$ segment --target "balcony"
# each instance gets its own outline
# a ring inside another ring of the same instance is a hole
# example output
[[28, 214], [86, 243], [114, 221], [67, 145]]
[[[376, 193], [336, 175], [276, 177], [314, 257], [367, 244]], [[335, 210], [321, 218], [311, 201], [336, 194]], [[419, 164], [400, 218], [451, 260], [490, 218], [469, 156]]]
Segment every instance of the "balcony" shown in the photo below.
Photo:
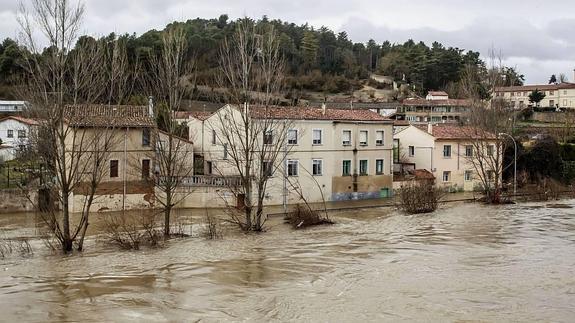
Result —
[[[195, 175], [191, 176], [183, 177], [178, 178], [179, 186], [182, 187], [232, 187], [241, 185], [241, 180], [239, 176], [229, 176], [207, 175]], [[160, 184], [167, 179], [166, 177], [159, 177]]]

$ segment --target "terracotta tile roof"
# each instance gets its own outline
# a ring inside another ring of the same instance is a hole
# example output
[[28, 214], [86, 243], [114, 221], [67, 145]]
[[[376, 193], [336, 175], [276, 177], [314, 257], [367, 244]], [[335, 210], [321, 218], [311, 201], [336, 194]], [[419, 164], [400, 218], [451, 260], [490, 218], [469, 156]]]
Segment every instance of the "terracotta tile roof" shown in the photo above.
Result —
[[430, 91], [429, 90], [428, 95], [437, 96], [447, 96], [449, 95], [445, 92], [443, 91]]
[[205, 120], [210, 117], [213, 113], [214, 112], [210, 112], [206, 111], [207, 112], [199, 111], [193, 111], [195, 112], [190, 112], [188, 116], [202, 121]]
[[552, 90], [571, 89], [575, 89], [575, 83], [562, 83], [558, 84], [552, 84], [530, 85], [521, 86], [499, 87], [495, 88], [495, 92], [517, 92], [538, 90], [543, 91]]
[[154, 119], [148, 115], [148, 106], [119, 106], [97, 105], [77, 105], [75, 106], [67, 106], [64, 113], [66, 119], [71, 126], [82, 127], [154, 127], [155, 123]]
[[[463, 126], [451, 124], [434, 124], [431, 128], [431, 133], [436, 139], [443, 140], [458, 140], [481, 139], [489, 139], [494, 140], [498, 138], [495, 135], [491, 133], [475, 127], [469, 126]], [[418, 128], [424, 131], [429, 133], [428, 130], [429, 129], [427, 124], [423, 125], [414, 125]]]
[[384, 117], [377, 113], [369, 110], [334, 109], [326, 108], [324, 113], [322, 108], [308, 107], [256, 107], [252, 106], [250, 110], [252, 117], [257, 118], [291, 119], [292, 120], [318, 120], [341, 121], [376, 121], [393, 122], [388, 118]]
[[33, 119], [23, 117], [19, 116], [7, 116], [7, 117], [0, 119], [0, 122], [3, 121], [7, 119], [12, 119], [28, 125], [34, 126], [35, 125], [39, 125], [39, 122]]
[[437, 100], [415, 99], [406, 99], [401, 103], [405, 106], [465, 106], [463, 107], [471, 106], [472, 103], [471, 100], [463, 99], [445, 99]]

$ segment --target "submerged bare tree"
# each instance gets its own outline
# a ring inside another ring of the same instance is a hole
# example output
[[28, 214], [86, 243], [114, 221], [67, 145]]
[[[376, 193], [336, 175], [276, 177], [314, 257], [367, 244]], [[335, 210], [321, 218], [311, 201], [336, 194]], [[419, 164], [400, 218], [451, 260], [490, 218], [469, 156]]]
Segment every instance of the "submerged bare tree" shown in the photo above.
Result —
[[225, 169], [224, 173], [238, 175], [238, 185], [229, 185], [229, 188], [239, 200], [243, 208], [243, 219], [235, 217], [236, 222], [246, 231], [260, 231], [264, 228], [262, 218], [264, 201], [268, 192], [268, 183], [275, 169], [283, 166], [287, 152], [287, 138], [292, 122], [278, 117], [278, 108], [271, 107], [274, 96], [282, 90], [284, 79], [284, 60], [280, 53], [279, 44], [275, 30], [272, 25], [257, 28], [252, 20], [245, 18], [237, 22], [235, 32], [229, 37], [225, 39], [220, 50], [220, 72], [217, 78], [219, 87], [228, 89], [229, 100], [232, 106], [228, 109], [220, 109], [214, 122], [210, 126], [215, 132], [220, 144], [224, 147], [224, 165], [219, 170]]
[[[39, 122], [38, 129], [32, 141], [39, 160], [47, 168], [49, 181], [47, 185], [53, 200], [57, 202], [61, 210], [51, 206], [42, 216], [52, 234], [56, 237], [64, 252], [72, 251], [75, 243], [78, 250], [82, 250], [84, 239], [89, 222], [89, 214], [100, 182], [103, 176], [105, 161], [108, 157], [108, 151], [114, 140], [113, 126], [104, 127], [96, 131], [90, 131], [78, 125], [84, 122], [81, 105], [91, 104], [104, 101], [106, 97], [108, 79], [106, 69], [118, 67], [108, 64], [106, 60], [107, 47], [100, 41], [88, 41], [74, 45], [84, 12], [84, 5], [81, 1], [74, 2], [63, 0], [32, 0], [30, 6], [21, 5], [18, 18], [21, 28], [25, 74], [22, 78], [21, 96], [30, 102], [32, 107], [28, 113]], [[71, 214], [74, 208], [71, 204], [75, 192], [83, 196], [81, 216], [77, 223], [72, 223]], [[38, 42], [35, 37], [37, 34], [36, 27], [45, 38]], [[47, 44], [43, 51], [39, 44]]]
[[[474, 169], [474, 176], [478, 178], [481, 183], [481, 188], [489, 203], [500, 203], [502, 190], [503, 154], [506, 142], [498, 137], [503, 133], [512, 135], [514, 117], [514, 112], [507, 101], [500, 97], [494, 95], [490, 101], [483, 100], [479, 86], [487, 88], [494, 94], [496, 88], [502, 86], [505, 80], [501, 76], [504, 70], [500, 55], [496, 54], [495, 50], [490, 49], [489, 69], [487, 75], [479, 76], [475, 74], [472, 69], [465, 70], [461, 83], [466, 94], [471, 100], [472, 104], [469, 116], [469, 127], [465, 127], [465, 132], [470, 141], [465, 144], [471, 146], [471, 153], [464, 157]], [[482, 84], [477, 83], [477, 79], [481, 80]]]
[[170, 224], [172, 209], [192, 191], [183, 187], [189, 176], [193, 175], [193, 152], [186, 126], [179, 124], [176, 120], [176, 115], [182, 108], [182, 100], [191, 93], [185, 79], [193, 75], [194, 63], [183, 27], [179, 25], [174, 25], [163, 33], [161, 53], [157, 56], [152, 56], [150, 70], [150, 77], [147, 81], [149, 91], [155, 94], [157, 101], [156, 109], [159, 130], [155, 139], [155, 159], [156, 163], [155, 186], [163, 193], [157, 200], [162, 207], [164, 215], [164, 236], [170, 236]]

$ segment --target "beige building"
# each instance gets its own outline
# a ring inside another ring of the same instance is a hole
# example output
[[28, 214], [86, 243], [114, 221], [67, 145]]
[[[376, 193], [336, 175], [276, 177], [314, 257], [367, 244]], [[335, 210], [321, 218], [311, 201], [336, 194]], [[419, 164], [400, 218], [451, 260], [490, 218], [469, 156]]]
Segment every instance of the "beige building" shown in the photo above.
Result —
[[[284, 122], [288, 125], [282, 154], [279, 163], [273, 166], [273, 172], [268, 184], [266, 199], [267, 205], [275, 205], [301, 202], [291, 185], [295, 182], [302, 189], [308, 202], [319, 202], [324, 198], [328, 201], [385, 197], [391, 195], [392, 181], [392, 136], [393, 126], [392, 121], [372, 111], [362, 110], [291, 107], [273, 107], [266, 110], [266, 118], [273, 119], [277, 122]], [[237, 107], [226, 105], [212, 115], [190, 115], [188, 123], [190, 131], [190, 140], [194, 142], [196, 176], [193, 181], [196, 187], [194, 195], [198, 205], [221, 205], [226, 198], [228, 203], [236, 198], [226, 189], [226, 185], [233, 181], [236, 170], [231, 166], [229, 153], [230, 143], [222, 140], [221, 128], [222, 117], [240, 121], [241, 115]], [[256, 122], [264, 122], [262, 115], [263, 108], [249, 107], [249, 115]], [[280, 136], [271, 132], [265, 138], [257, 139], [265, 145], [266, 141], [273, 142]]]
[[449, 122], [456, 123], [465, 119], [470, 111], [471, 107], [471, 101], [462, 99], [450, 99], [446, 93], [442, 91], [430, 91], [425, 99], [413, 98], [403, 100], [402, 105], [398, 107], [395, 117], [398, 120], [405, 120], [417, 124], [433, 122], [434, 123], [444, 123]]
[[[494, 136], [477, 136], [473, 128], [466, 126], [459, 126], [451, 124], [431, 124], [423, 126], [416, 126], [412, 125], [399, 128], [394, 135], [394, 139], [398, 148], [399, 159], [400, 163], [414, 164], [414, 169], [426, 169], [434, 175], [437, 186], [448, 188], [454, 191], [471, 191], [477, 188], [482, 183], [473, 164], [470, 160], [479, 148], [485, 149], [490, 153], [495, 153], [497, 140]], [[485, 143], [481, 145], [477, 145], [478, 140]]]
[[[107, 142], [103, 176], [95, 194], [96, 198], [92, 207], [92, 211], [106, 211], [154, 207], [154, 185], [152, 179], [152, 173], [154, 169], [154, 137], [157, 133], [154, 119], [147, 106], [114, 106], [92, 105], [86, 106], [67, 107], [66, 116], [68, 126], [73, 129], [67, 137], [67, 150], [72, 152], [74, 137], [76, 147], [87, 157], [90, 150], [94, 149], [93, 138]], [[85, 196], [86, 184], [82, 183], [75, 187], [71, 200], [73, 213], [82, 211]]]
[[535, 90], [541, 91], [545, 94], [545, 98], [539, 103], [539, 107], [549, 107], [565, 109], [575, 109], [575, 83], [562, 83], [558, 84], [532, 85], [519, 86], [501, 87], [495, 89], [494, 98], [501, 98], [509, 101], [512, 107], [519, 109], [530, 106], [534, 106], [529, 101], [529, 95]]

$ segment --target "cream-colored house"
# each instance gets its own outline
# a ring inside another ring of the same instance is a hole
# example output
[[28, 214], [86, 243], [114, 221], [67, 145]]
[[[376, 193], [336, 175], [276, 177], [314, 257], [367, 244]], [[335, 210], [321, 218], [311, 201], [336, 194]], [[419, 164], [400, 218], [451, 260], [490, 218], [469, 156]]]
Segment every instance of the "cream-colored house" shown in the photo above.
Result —
[[541, 91], [545, 94], [545, 98], [539, 103], [539, 107], [548, 107], [570, 109], [575, 109], [575, 83], [561, 83], [559, 84], [527, 85], [523, 86], [500, 87], [495, 89], [494, 94], [494, 98], [504, 99], [510, 103], [512, 107], [519, 109], [534, 105], [529, 102], [529, 95], [535, 90]]
[[[281, 152], [276, 165], [259, 165], [260, 168], [270, 169], [272, 176], [269, 181], [266, 193], [266, 204], [272, 205], [300, 203], [300, 196], [295, 192], [294, 185], [300, 187], [308, 202], [332, 201], [390, 196], [392, 185], [392, 136], [393, 126], [392, 121], [370, 110], [328, 109], [324, 108], [284, 107], [263, 108], [259, 107], [242, 107], [249, 110], [248, 114], [253, 121], [261, 123], [272, 120], [278, 125], [284, 124], [284, 135], [271, 131], [257, 140], [264, 146], [268, 143], [276, 144], [276, 140], [286, 139], [280, 145]], [[221, 205], [224, 198], [230, 204], [236, 197], [226, 189], [226, 183], [233, 181], [237, 171], [230, 161], [234, 143], [227, 140], [222, 132], [222, 119], [241, 120], [240, 108], [227, 105], [211, 115], [203, 115], [191, 116], [188, 122], [190, 137], [194, 143], [197, 190], [194, 194], [200, 205]]]
[[[155, 122], [149, 108], [145, 106], [119, 106], [89, 105], [68, 107], [66, 113], [67, 125], [72, 129], [67, 137], [67, 150], [72, 153], [75, 139], [75, 149], [88, 158], [91, 149], [98, 147], [93, 140], [97, 138], [101, 147], [106, 149], [102, 178], [96, 192], [96, 198], [92, 207], [92, 211], [108, 211], [154, 207], [154, 185], [152, 180], [152, 173], [154, 169], [154, 137], [157, 133]], [[81, 183], [75, 187], [71, 200], [73, 212], [78, 212], [82, 210], [86, 194], [86, 183]], [[91, 176], [87, 171], [86, 180]]]
[[[430, 171], [435, 177], [436, 186], [448, 188], [454, 191], [471, 191], [479, 187], [482, 183], [477, 173], [478, 169], [471, 160], [477, 158], [477, 149], [486, 150], [484, 157], [496, 152], [497, 137], [490, 135], [478, 135], [472, 127], [449, 124], [430, 124], [423, 126], [416, 126], [412, 125], [398, 129], [394, 135], [394, 139], [399, 147], [399, 159], [400, 163], [414, 164], [414, 169], [424, 169]], [[494, 158], [494, 160], [501, 160], [501, 158]]]

